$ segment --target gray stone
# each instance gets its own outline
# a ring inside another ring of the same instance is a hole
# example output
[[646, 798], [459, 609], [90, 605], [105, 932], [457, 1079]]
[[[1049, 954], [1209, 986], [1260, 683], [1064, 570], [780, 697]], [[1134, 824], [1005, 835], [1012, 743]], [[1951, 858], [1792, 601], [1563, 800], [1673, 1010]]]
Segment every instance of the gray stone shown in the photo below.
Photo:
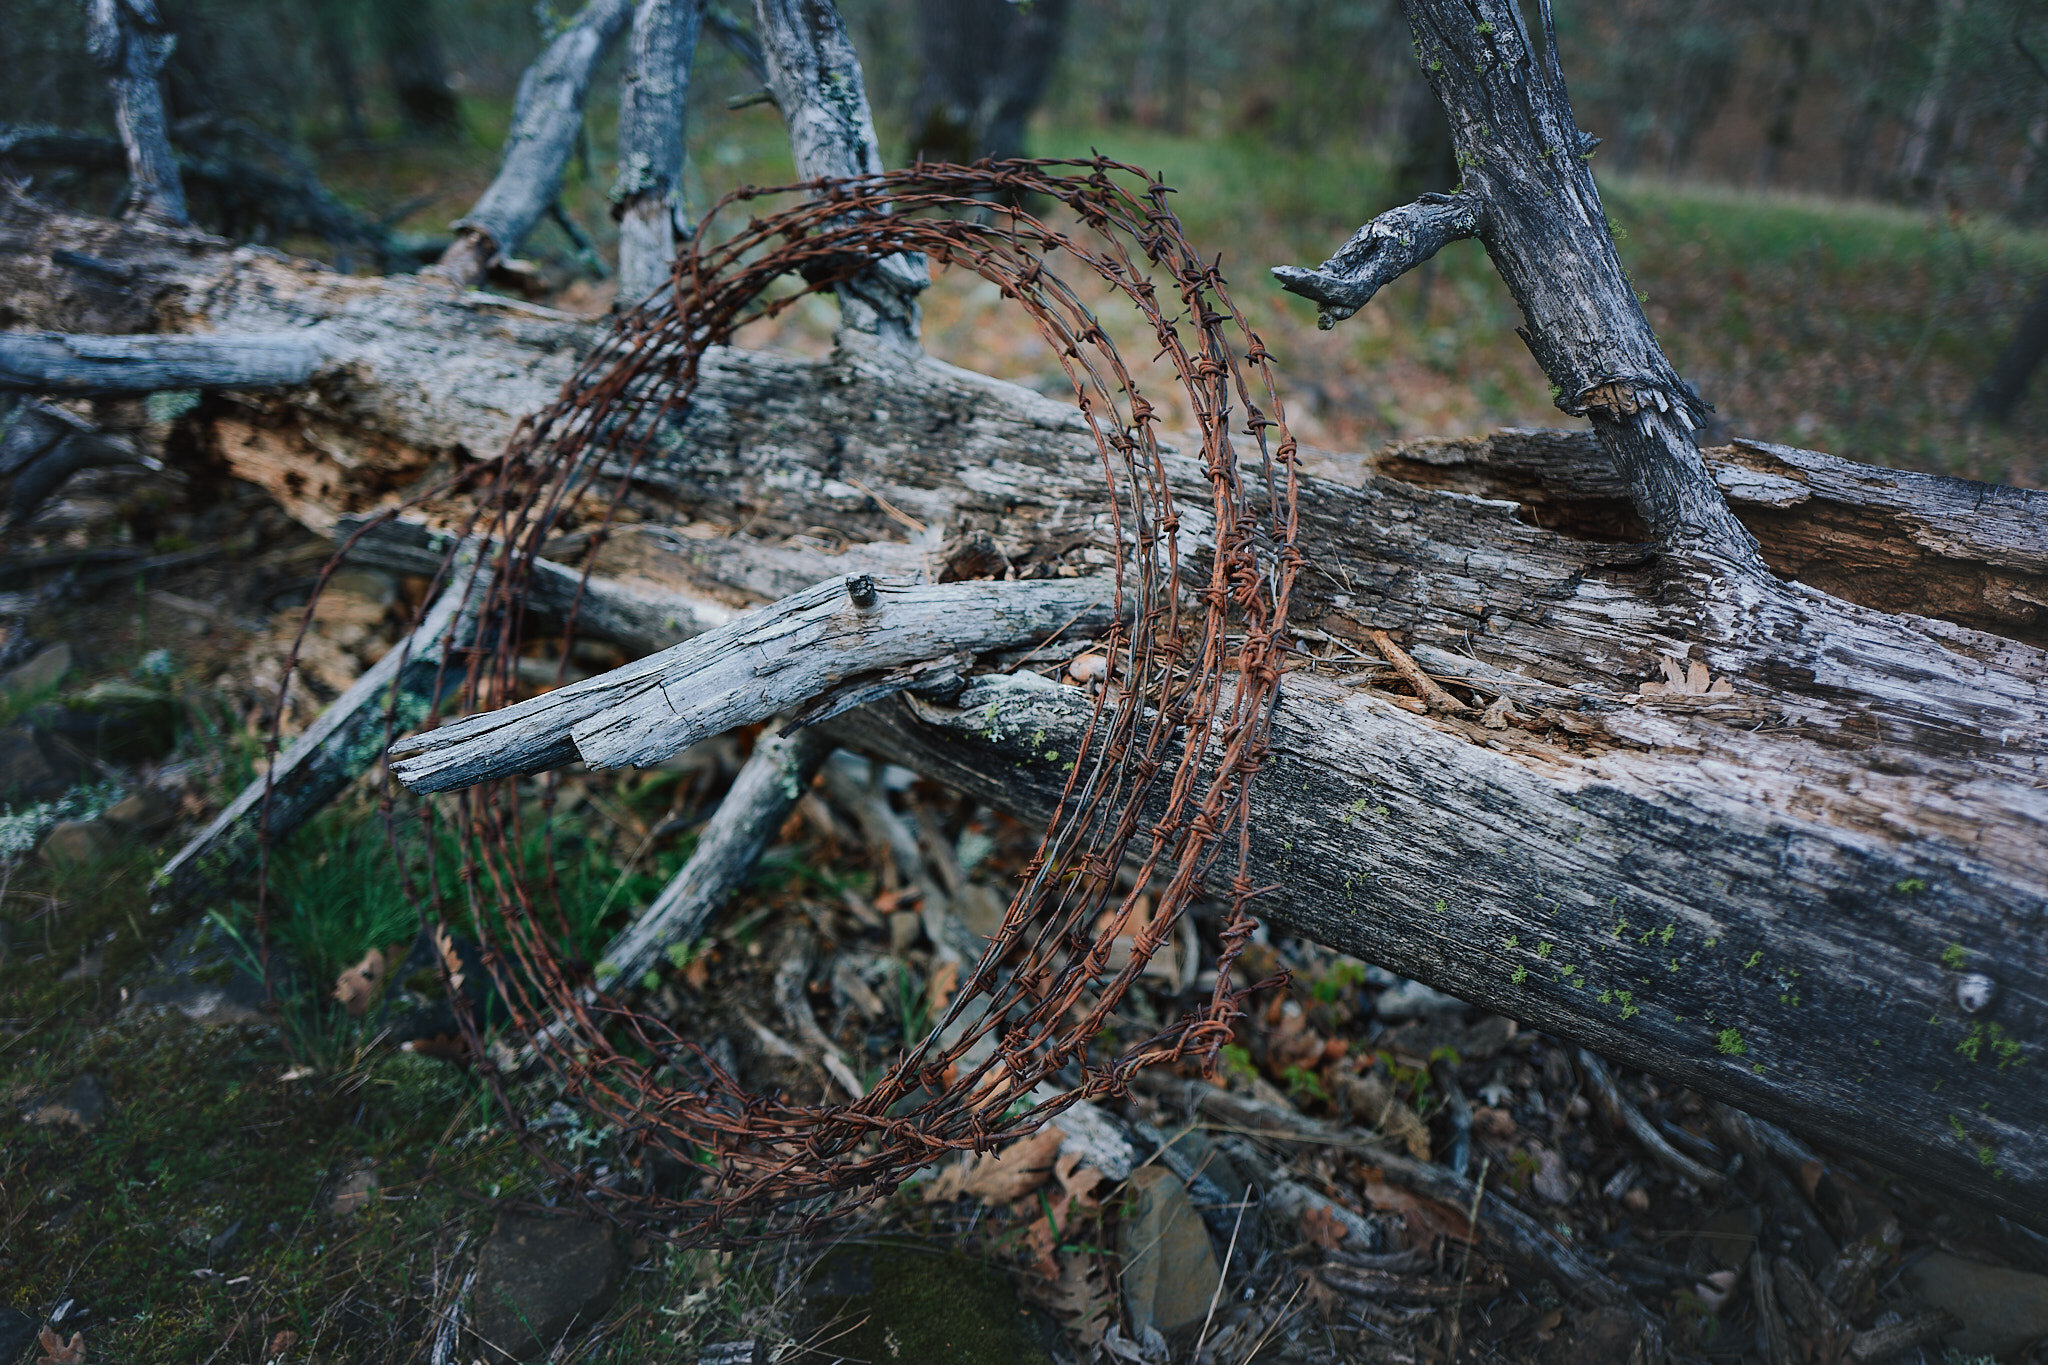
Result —
[[56, 865], [91, 861], [105, 856], [112, 851], [118, 842], [118, 836], [112, 827], [101, 820], [62, 820], [51, 827], [38, 849], [38, 858], [47, 864]]
[[45, 801], [59, 796], [69, 788], [79, 774], [78, 766], [59, 750], [39, 739], [33, 728], [26, 724], [17, 724], [0, 731], [0, 800]]
[[329, 1201], [329, 1212], [338, 1217], [347, 1217], [369, 1206], [375, 1200], [380, 1184], [373, 1163], [364, 1163], [345, 1175], [337, 1185]]
[[623, 1273], [623, 1259], [608, 1225], [567, 1219], [549, 1219], [508, 1213], [500, 1216], [480, 1254], [470, 1319], [476, 1353], [491, 1365], [542, 1358], [565, 1334], [602, 1314], [616, 1296]]
[[67, 1126], [87, 1133], [103, 1124], [110, 1104], [103, 1085], [93, 1073], [80, 1073], [63, 1091], [31, 1103], [24, 1117], [32, 1124], [51, 1126]]
[[1907, 1288], [1930, 1307], [1946, 1309], [1965, 1325], [1942, 1340], [1945, 1348], [1965, 1356], [2006, 1356], [2048, 1335], [2048, 1276], [1972, 1261], [1945, 1251], [1937, 1251], [1910, 1265], [1903, 1276]]
[[60, 642], [44, 649], [24, 663], [0, 675], [0, 694], [26, 695], [53, 687], [67, 675], [74, 663], [69, 643]]
[[1379, 993], [1375, 1000], [1375, 1010], [1383, 1019], [1421, 1018], [1461, 1012], [1468, 1008], [1466, 1002], [1433, 989], [1417, 981], [1407, 981]]
[[1136, 1171], [1124, 1188], [1130, 1199], [1121, 1227], [1122, 1281], [1127, 1312], [1139, 1335], [1149, 1326], [1168, 1336], [1203, 1321], [1220, 1282], [1220, 1270], [1206, 1228], [1180, 1180], [1167, 1170], [1153, 1165]]

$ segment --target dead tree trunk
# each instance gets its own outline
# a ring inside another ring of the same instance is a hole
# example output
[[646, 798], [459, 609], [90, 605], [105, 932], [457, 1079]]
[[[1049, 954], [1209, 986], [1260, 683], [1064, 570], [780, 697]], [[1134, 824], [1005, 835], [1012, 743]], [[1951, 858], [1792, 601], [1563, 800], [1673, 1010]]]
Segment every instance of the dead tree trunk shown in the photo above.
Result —
[[185, 199], [169, 137], [158, 76], [176, 41], [162, 21], [152, 0], [94, 0], [89, 9], [89, 54], [106, 75], [115, 106], [116, 123], [128, 155], [130, 182], [128, 214], [153, 222], [175, 226], [188, 222]]
[[[1337, 317], [1451, 235], [1479, 235], [1523, 300], [1533, 349], [1595, 430], [1397, 446], [1350, 479], [1306, 479], [1293, 627], [1301, 655], [1274, 716], [1274, 757], [1255, 785], [1250, 877], [1276, 887], [1262, 911], [1280, 924], [2041, 1224], [2048, 1219], [2048, 1097], [2030, 1084], [2048, 1021], [2048, 617], [2048, 496], [1878, 469], [1759, 442], [1697, 452], [1685, 424], [1697, 408], [1624, 291], [1553, 61], [1530, 48], [1506, 0], [1480, 0], [1480, 25], [1414, 8], [1469, 171], [1463, 193], [1385, 215], [1321, 270], [1290, 275]], [[623, 531], [600, 559], [582, 623], [648, 652], [829, 578], [926, 574], [945, 541], [984, 533], [1021, 580], [1092, 572], [1111, 517], [1095, 445], [1070, 407], [851, 332], [828, 359], [713, 351], [687, 417], [637, 472], [630, 508], [641, 525], [688, 525], [692, 540]], [[495, 451], [519, 417], [551, 400], [592, 334], [550, 311], [402, 278], [362, 281], [162, 229], [60, 217], [17, 196], [0, 199], [0, 320], [57, 332], [205, 331], [225, 340], [289, 336], [318, 352], [313, 378], [211, 404], [201, 438], [319, 529], [380, 505], [433, 462]], [[946, 702], [906, 693], [827, 722], [839, 741], [911, 765], [1022, 815], [1043, 814], [1081, 740], [1089, 703], [1080, 691], [1023, 672], [977, 675]], [[362, 547], [401, 568], [437, 562], [430, 532]], [[1201, 463], [1175, 456], [1166, 471], [1186, 506], [1208, 497]], [[764, 1], [763, 37], [787, 83], [791, 45]], [[1434, 708], [1398, 678], [1405, 661], [1453, 699]]]
[[684, 135], [690, 72], [704, 13], [703, 0], [640, 0], [635, 10], [620, 104], [618, 176], [612, 192], [614, 214], [619, 224], [619, 301], [623, 306], [639, 302], [666, 280], [680, 240], [687, 230], [681, 191], [684, 162]]

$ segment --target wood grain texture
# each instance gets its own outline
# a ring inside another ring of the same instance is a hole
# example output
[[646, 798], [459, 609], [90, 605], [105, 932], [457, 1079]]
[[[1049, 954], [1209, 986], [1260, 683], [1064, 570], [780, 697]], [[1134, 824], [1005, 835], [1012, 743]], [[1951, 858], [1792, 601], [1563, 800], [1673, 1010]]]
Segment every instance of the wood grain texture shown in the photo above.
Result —
[[114, 105], [116, 125], [126, 153], [130, 180], [126, 214], [165, 226], [180, 226], [188, 222], [187, 205], [171, 142], [158, 77], [176, 42], [152, 0], [90, 0], [86, 6], [88, 55], [105, 76]]
[[[787, 124], [799, 179], [877, 175], [884, 168], [858, 56], [831, 0], [755, 0], [758, 39], [766, 69], [766, 83]], [[845, 325], [910, 350], [918, 346], [919, 318], [918, 294], [929, 285], [929, 268], [921, 256], [902, 254], [883, 258], [838, 290]]]
[[871, 606], [851, 600], [847, 580], [834, 577], [658, 654], [500, 710], [473, 715], [392, 745], [393, 774], [413, 792], [447, 791], [503, 776], [539, 771], [579, 759], [593, 767], [652, 766], [702, 739], [775, 716], [837, 691], [895, 690], [916, 680], [904, 667], [1026, 646], [1070, 625], [1088, 634], [1104, 629], [1112, 615], [1113, 587], [1093, 580], [931, 585], [870, 581]]
[[108, 337], [76, 334], [0, 332], [0, 389], [59, 395], [143, 394], [178, 389], [270, 388], [305, 384], [314, 375], [323, 359], [318, 345], [300, 334]]

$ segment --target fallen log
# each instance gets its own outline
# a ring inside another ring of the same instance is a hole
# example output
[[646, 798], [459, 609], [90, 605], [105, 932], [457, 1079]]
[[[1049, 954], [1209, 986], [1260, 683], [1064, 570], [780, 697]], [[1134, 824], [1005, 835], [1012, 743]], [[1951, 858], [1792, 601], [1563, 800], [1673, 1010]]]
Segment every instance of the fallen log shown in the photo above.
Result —
[[[2028, 1085], [2048, 1007], [2048, 721], [2039, 586], [2048, 570], [2048, 498], [1947, 480], [1906, 478], [1761, 444], [1690, 455], [1676, 378], [1658, 369], [1639, 393], [1574, 389], [1602, 436], [1530, 433], [1396, 450], [1302, 485], [1301, 579], [1290, 620], [1300, 654], [1273, 719], [1273, 753], [1255, 785], [1249, 867], [1274, 922], [2039, 1223], [2048, 1218], [2048, 1100]], [[1020, 580], [1075, 578], [1107, 563], [1111, 513], [1095, 447], [1075, 412], [1040, 396], [851, 334], [824, 360], [713, 351], [684, 417], [657, 435], [594, 567], [615, 588], [613, 628], [648, 640], [675, 602], [747, 607], [850, 573], [907, 575], [940, 567], [949, 542], [985, 536]], [[53, 330], [302, 331], [325, 358], [307, 385], [215, 400], [187, 420], [218, 457], [318, 528], [390, 503], [437, 462], [468, 463], [550, 398], [592, 336], [574, 319], [425, 281], [346, 279], [188, 234], [59, 218], [15, 195], [0, 201], [0, 271], [11, 325]], [[1022, 673], [978, 677], [948, 703], [903, 695], [828, 722], [833, 735], [1030, 817], [1051, 808], [1094, 703], [1079, 691]], [[1473, 711], [1420, 714], [1382, 669], [1374, 631]], [[1169, 456], [1185, 558], [1200, 560], [1207, 489], [1198, 461]], [[1595, 448], [1622, 455], [1598, 496], [1571, 487], [1572, 458], [1591, 477]], [[1541, 471], [1527, 510], [1491, 495], [1520, 468]], [[1402, 481], [1404, 467], [1472, 492]]]
[[[1701, 597], [1696, 575], [1671, 581], [1642, 544], [1577, 538], [1526, 523], [1513, 503], [1405, 483], [1389, 473], [1424, 467], [1486, 492], [1553, 449], [1591, 454], [1585, 434], [1504, 434], [1483, 442], [1394, 447], [1346, 482], [1306, 480], [1302, 541], [1311, 558], [1292, 621], [1315, 667], [1290, 675], [1276, 722], [1277, 763], [1255, 786], [1255, 876], [1282, 886], [1261, 904], [1275, 922], [1826, 1139], [2040, 1221], [2048, 1182], [2048, 1107], [2023, 1081], [2040, 1045], [2048, 967], [2039, 930], [2048, 899], [2044, 657], [2029, 593], [2048, 561], [2048, 497], [1868, 469], [1869, 512], [1841, 518], [1835, 542], [1871, 567], [1846, 586], [1878, 603], [1906, 595], [1936, 614], [1891, 616], [1787, 582], [1772, 600]], [[679, 601], [743, 606], [851, 572], [904, 575], [928, 566], [948, 538], [985, 530], [1022, 577], [1091, 570], [1106, 513], [1093, 448], [1072, 411], [1025, 390], [851, 339], [824, 360], [716, 352], [681, 431], [643, 468], [599, 571], [625, 585], [606, 633], [654, 640]], [[505, 432], [514, 400], [477, 393], [472, 366], [541, 394], [589, 335], [576, 323], [403, 280], [361, 281], [117, 225], [66, 227], [15, 198], [0, 219], [0, 271], [44, 328], [68, 323], [63, 300], [94, 297], [90, 273], [14, 244], [71, 235], [101, 260], [126, 255], [169, 317], [328, 326], [348, 357], [302, 390], [221, 400], [199, 432], [225, 460], [321, 528], [391, 497], [368, 481], [403, 476]], [[835, 735], [1029, 817], [1046, 811], [1064, 773], [1042, 753], [1073, 750], [1087, 704], [1076, 692], [1019, 676], [976, 681], [953, 707], [898, 699], [831, 722]], [[1411, 715], [1381, 685], [1349, 685], [1373, 629], [1391, 631], [1439, 682], [1485, 702], [1504, 697], [1536, 728]], [[1730, 498], [1769, 560], [1797, 568], [1798, 506], [1848, 508], [1849, 463], [1801, 454], [1774, 458], [1809, 489]], [[1666, 658], [1733, 680], [1734, 693], [1664, 691]], [[1964, 1013], [1955, 987], [1979, 969], [2000, 986], [1991, 1014]], [[2002, 508], [1995, 548], [1959, 514], [1970, 505]], [[313, 438], [382, 456], [344, 472]], [[914, 544], [877, 497], [931, 528]], [[1199, 506], [1193, 464], [1176, 460], [1172, 477]], [[2004, 636], [1942, 618], [1946, 608], [1972, 622], [2009, 621]], [[1575, 505], [1568, 479], [1544, 506]], [[1716, 453], [1716, 470], [1756, 455]]]

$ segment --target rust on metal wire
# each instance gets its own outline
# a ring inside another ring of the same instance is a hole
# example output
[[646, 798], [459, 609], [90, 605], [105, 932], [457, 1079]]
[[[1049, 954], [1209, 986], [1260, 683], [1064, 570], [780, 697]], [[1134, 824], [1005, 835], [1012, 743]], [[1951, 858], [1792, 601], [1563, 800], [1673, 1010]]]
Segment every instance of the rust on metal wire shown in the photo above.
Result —
[[[467, 711], [509, 700], [523, 628], [522, 594], [536, 556], [567, 508], [604, 489], [615, 508], [658, 435], [684, 418], [708, 348], [891, 255], [911, 252], [981, 275], [1029, 315], [1062, 363], [1103, 464], [1120, 623], [1103, 642], [1119, 687], [1098, 689], [1082, 753], [998, 931], [932, 1030], [853, 1103], [816, 1105], [748, 1091], [687, 1038], [593, 987], [586, 970], [559, 955], [568, 927], [551, 871], [533, 878], [520, 854], [534, 835], [515, 778], [461, 792], [427, 818], [452, 818], [464, 848], [460, 882], [510, 1019], [497, 1047], [526, 1045], [596, 1117], [704, 1172], [684, 1196], [586, 1188], [600, 1208], [675, 1226], [687, 1237], [742, 1237], [768, 1212], [824, 1217], [881, 1194], [948, 1151], [986, 1149], [1033, 1130], [1079, 1099], [1118, 1095], [1138, 1068], [1189, 1059], [1210, 1066], [1239, 1008], [1230, 965], [1252, 930], [1248, 787], [1261, 763], [1285, 654], [1284, 627], [1296, 569], [1296, 462], [1265, 349], [1168, 206], [1168, 187], [1133, 167], [1099, 159], [920, 166], [876, 176], [734, 192], [707, 214], [665, 289], [616, 321], [547, 410], [523, 421], [502, 456], [412, 500], [461, 498], [460, 543], [485, 561], [475, 576], [479, 646], [443, 669]], [[1098, 319], [1060, 270], [1107, 285], [1143, 317], [1198, 426], [1214, 553], [1186, 554], [1157, 429], [1160, 419]], [[1212, 998], [1142, 1043], [1107, 1059], [1091, 1055], [1098, 1035], [1204, 883], [1230, 901]], [[1157, 893], [1157, 909], [1115, 970], [1111, 945], [1141, 896]], [[798, 200], [730, 227], [738, 209]]]

